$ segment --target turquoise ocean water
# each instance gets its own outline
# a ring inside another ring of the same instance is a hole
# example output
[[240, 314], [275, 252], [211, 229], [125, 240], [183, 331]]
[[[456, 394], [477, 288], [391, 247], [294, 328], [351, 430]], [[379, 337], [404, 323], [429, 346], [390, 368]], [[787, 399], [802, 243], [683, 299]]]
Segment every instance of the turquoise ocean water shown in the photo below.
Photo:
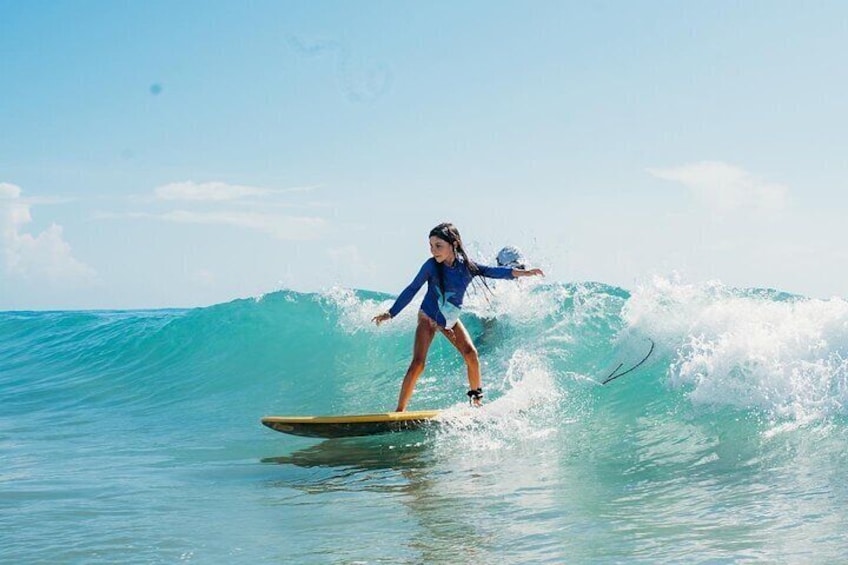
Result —
[[[767, 290], [727, 288], [718, 283], [695, 285], [657, 278], [629, 291], [600, 284], [498, 283], [491, 303], [475, 293], [463, 318], [480, 350], [487, 404], [477, 411], [465, 406], [465, 365], [444, 338], [437, 338], [409, 409], [446, 409], [445, 423], [436, 429], [361, 439], [314, 440], [277, 434], [259, 424], [263, 415], [375, 412], [392, 409], [410, 355], [415, 307], [378, 329], [368, 321], [392, 302], [386, 294], [338, 289], [312, 295], [285, 291], [186, 311], [0, 312], [0, 563], [735, 563], [833, 563], [848, 560], [848, 301], [804, 298]], [[656, 350], [641, 367], [603, 387], [598, 382], [620, 364], [631, 366], [644, 356], [653, 340]]]

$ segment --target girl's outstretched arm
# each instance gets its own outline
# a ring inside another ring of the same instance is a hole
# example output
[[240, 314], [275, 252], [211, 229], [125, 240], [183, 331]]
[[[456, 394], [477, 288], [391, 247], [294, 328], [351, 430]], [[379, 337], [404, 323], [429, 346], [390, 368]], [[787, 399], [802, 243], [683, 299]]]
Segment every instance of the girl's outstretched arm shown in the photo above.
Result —
[[394, 317], [409, 303], [426, 281], [433, 268], [434, 261], [430, 259], [423, 265], [414, 279], [402, 292], [388, 311], [377, 315], [371, 320], [378, 325]]

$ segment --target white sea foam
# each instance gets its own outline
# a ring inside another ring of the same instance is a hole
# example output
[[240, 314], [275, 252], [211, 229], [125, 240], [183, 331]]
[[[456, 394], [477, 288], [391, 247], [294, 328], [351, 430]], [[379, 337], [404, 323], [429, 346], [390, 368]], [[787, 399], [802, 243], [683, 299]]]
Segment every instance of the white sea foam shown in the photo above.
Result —
[[443, 411], [439, 418], [443, 424], [439, 429], [439, 438], [443, 444], [458, 441], [464, 442], [473, 434], [474, 442], [468, 442], [468, 449], [475, 450], [497, 449], [534, 438], [545, 437], [555, 432], [557, 425], [561, 424], [556, 413], [562, 393], [557, 389], [553, 373], [540, 356], [522, 349], [514, 352], [507, 362], [506, 371], [497, 387], [502, 391], [502, 395], [478, 408], [462, 404], [455, 405]]
[[378, 327], [373, 323], [373, 318], [379, 314], [388, 310], [394, 302], [394, 298], [380, 299], [364, 298], [354, 290], [337, 286], [325, 289], [319, 296], [338, 310], [338, 320], [339, 328], [346, 333], [355, 333], [361, 331], [366, 331], [376, 333], [414, 332], [417, 321], [417, 311], [422, 297], [423, 291], [413, 298], [409, 306], [402, 311], [398, 316]]
[[672, 279], [657, 277], [634, 291], [623, 313], [628, 324], [655, 338], [671, 355], [672, 361], [667, 372], [671, 385], [686, 389], [691, 400], [697, 404], [761, 409], [776, 417], [802, 422], [846, 414], [848, 403], [848, 302], [839, 298], [825, 300], [791, 297], [773, 292], [732, 289], [717, 282], [694, 285]]

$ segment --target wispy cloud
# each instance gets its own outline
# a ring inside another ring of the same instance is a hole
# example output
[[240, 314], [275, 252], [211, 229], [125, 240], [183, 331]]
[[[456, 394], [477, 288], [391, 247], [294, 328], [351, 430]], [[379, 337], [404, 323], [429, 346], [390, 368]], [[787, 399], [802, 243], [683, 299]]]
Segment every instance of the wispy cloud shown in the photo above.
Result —
[[[289, 208], [299, 206], [283, 196], [315, 191], [319, 186], [303, 186], [275, 189], [218, 182], [197, 183], [192, 181], [165, 184], [153, 189], [153, 200], [134, 198], [130, 202], [147, 207], [155, 202], [159, 205], [178, 205], [180, 207], [162, 212], [139, 211], [126, 213], [100, 212], [95, 215], [99, 219], [144, 219], [183, 224], [208, 225], [219, 225], [246, 229], [265, 233], [279, 239], [293, 241], [318, 239], [328, 227], [328, 221], [319, 217], [290, 215], [278, 212], [280, 208]], [[299, 207], [316, 208], [311, 205]]]
[[716, 212], [748, 211], [775, 213], [782, 211], [788, 204], [788, 187], [768, 181], [741, 168], [720, 161], [704, 161], [671, 168], [649, 168], [647, 172], [658, 178], [680, 183], [689, 190], [700, 201]]
[[159, 200], [174, 201], [222, 202], [239, 200], [254, 197], [265, 197], [277, 194], [296, 192], [305, 192], [313, 190], [318, 187], [312, 186], [295, 187], [283, 189], [272, 189], [232, 184], [221, 182], [211, 182], [199, 183], [191, 181], [185, 181], [166, 184], [158, 187], [154, 191], [155, 198]]
[[0, 183], [0, 252], [3, 258], [2, 269], [6, 275], [24, 279], [66, 284], [93, 283], [97, 275], [93, 269], [73, 256], [71, 246], [65, 241], [62, 226], [54, 223], [38, 234], [26, 233], [25, 226], [32, 221], [31, 210], [32, 202], [23, 198], [21, 187], [8, 183]]
[[344, 42], [335, 39], [321, 38], [310, 38], [290, 34], [287, 38], [289, 45], [296, 54], [306, 57], [318, 57], [330, 54], [335, 60], [335, 76], [343, 94], [348, 101], [355, 103], [370, 103], [376, 101], [390, 91], [393, 81], [393, 71], [387, 64], [357, 56]]

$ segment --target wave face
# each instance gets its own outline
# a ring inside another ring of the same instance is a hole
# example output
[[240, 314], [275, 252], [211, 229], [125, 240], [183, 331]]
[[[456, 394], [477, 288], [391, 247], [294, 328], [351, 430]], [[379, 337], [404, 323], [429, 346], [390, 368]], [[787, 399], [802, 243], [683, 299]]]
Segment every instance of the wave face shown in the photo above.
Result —
[[[445, 338], [436, 338], [409, 409], [445, 409], [445, 424], [423, 433], [320, 442], [275, 434], [257, 425], [262, 415], [376, 412], [393, 409], [410, 356], [416, 317], [414, 306], [380, 328], [369, 321], [393, 302], [388, 294], [338, 289], [315, 295], [287, 291], [191, 310], [0, 313], [0, 457], [0, 562], [33, 561], [45, 556], [90, 562], [199, 560], [321, 562], [505, 562], [736, 561], [837, 561], [847, 554], [848, 491], [841, 480], [848, 458], [848, 301], [816, 300], [763, 289], [733, 289], [717, 283], [692, 285], [658, 277], [630, 291], [597, 283], [562, 285], [497, 282], [491, 297], [472, 292], [462, 317], [480, 352], [487, 403], [480, 411], [467, 408], [465, 364]], [[602, 386], [604, 377], [634, 369]], [[331, 513], [345, 503], [345, 516]]]

